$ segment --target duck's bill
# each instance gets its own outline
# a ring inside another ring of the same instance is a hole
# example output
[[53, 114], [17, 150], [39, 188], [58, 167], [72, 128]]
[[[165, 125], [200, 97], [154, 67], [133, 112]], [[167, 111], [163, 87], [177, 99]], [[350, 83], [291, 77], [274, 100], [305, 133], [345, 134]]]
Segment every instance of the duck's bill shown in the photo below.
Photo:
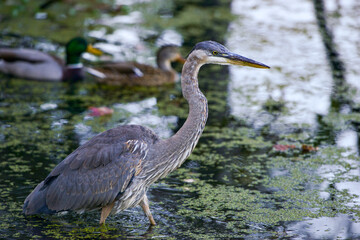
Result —
[[179, 54], [176, 59], [177, 62], [184, 64], [186, 61], [186, 59], [184, 58]]
[[237, 54], [228, 54], [225, 56], [227, 63], [234, 65], [248, 66], [251, 67], [258, 68], [262, 68], [269, 69], [270, 67], [264, 64], [248, 58], [242, 56]]
[[99, 56], [103, 54], [104, 53], [100, 50], [96, 48], [94, 48], [90, 43], [87, 47], [86, 51], [92, 54]]

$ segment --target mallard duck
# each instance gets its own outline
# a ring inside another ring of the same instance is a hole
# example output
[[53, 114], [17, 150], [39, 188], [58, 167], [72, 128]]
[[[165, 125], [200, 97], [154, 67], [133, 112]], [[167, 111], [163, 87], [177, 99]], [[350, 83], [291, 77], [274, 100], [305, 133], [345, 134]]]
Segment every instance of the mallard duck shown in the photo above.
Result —
[[[160, 48], [157, 53], [157, 62], [158, 68], [148, 65], [135, 62], [123, 62], [101, 63], [97, 66], [95, 66], [92, 73], [96, 76], [98, 82], [112, 85], [143, 86], [156, 86], [168, 83], [174, 83], [178, 77], [176, 71], [171, 67], [171, 62], [178, 61], [184, 64], [185, 60], [181, 55], [177, 46], [171, 45], [167, 45]], [[87, 71], [91, 73], [90, 69]]]
[[66, 80], [71, 81], [83, 79], [83, 67], [80, 60], [82, 53], [89, 52], [96, 55], [101, 55], [101, 51], [92, 47], [84, 38], [77, 37], [70, 40], [66, 45], [66, 62], [57, 57], [33, 49], [19, 48], [21, 49], [13, 48], [0, 48], [0, 72], [22, 78], [44, 81], [59, 81]]

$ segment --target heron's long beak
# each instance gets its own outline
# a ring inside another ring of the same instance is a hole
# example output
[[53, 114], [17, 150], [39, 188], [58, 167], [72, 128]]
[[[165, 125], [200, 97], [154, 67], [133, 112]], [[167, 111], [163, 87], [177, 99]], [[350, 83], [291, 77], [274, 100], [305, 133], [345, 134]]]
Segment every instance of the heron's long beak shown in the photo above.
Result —
[[264, 64], [248, 58], [242, 56], [237, 54], [231, 53], [227, 53], [229, 54], [223, 54], [223, 56], [229, 64], [237, 65], [246, 66], [257, 68], [266, 68], [266, 69], [270, 68], [270, 67]]
[[96, 48], [95, 48], [90, 44], [88, 44], [86, 51], [95, 55], [98, 56], [102, 55], [103, 53], [102, 51]]

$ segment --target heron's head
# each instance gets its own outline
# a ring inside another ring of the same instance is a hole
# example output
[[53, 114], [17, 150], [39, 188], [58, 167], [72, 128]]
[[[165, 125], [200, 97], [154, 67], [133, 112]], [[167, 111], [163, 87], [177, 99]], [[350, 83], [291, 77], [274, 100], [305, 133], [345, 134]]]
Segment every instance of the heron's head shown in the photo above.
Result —
[[207, 64], [211, 63], [213, 64], [228, 65], [237, 65], [253, 67], [258, 68], [271, 68], [264, 64], [237, 54], [230, 52], [227, 48], [220, 44], [214, 41], [204, 41], [196, 44], [192, 50], [189, 55], [194, 55], [199, 58], [200, 58], [203, 64]]

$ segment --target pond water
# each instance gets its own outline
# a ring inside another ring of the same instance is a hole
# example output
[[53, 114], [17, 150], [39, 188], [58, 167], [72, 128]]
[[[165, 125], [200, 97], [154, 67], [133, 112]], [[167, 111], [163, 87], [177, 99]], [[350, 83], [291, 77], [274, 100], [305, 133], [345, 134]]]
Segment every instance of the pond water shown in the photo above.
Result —
[[[187, 161], [172, 174], [152, 185], [148, 194], [151, 210], [158, 225], [149, 229], [149, 222], [139, 207], [108, 217], [106, 227], [99, 227], [99, 212], [50, 216], [25, 217], [22, 213], [23, 201], [36, 185], [46, 177], [53, 167], [79, 146], [98, 133], [118, 125], [139, 124], [150, 127], [163, 138], [169, 137], [181, 127], [187, 116], [187, 103], [182, 97], [180, 84], [149, 88], [137, 87], [133, 88], [117, 87], [96, 84], [90, 76], [80, 83], [46, 83], [31, 81], [0, 75], [0, 239], [73, 239], [92, 238], [115, 239], [227, 239], [360, 239], [360, 211], [359, 106], [360, 74], [357, 63], [360, 59], [359, 30], [359, 1], [325, 1], [326, 30], [322, 18], [321, 1], [293, 1], [291, 5], [285, 0], [255, 1], [234, 0], [190, 1], [184, 0], [158, 1], [35, 1], [7, 0], [0, 3], [0, 46], [30, 47], [63, 56], [63, 44], [72, 37], [80, 34], [87, 37], [97, 47], [108, 53], [105, 57], [117, 60], [133, 60], [155, 65], [154, 53], [160, 45], [168, 43], [181, 44], [184, 57], [196, 42], [211, 39], [224, 43], [230, 50], [272, 66], [270, 70], [205, 65], [200, 71], [199, 84], [209, 101], [209, 119], [199, 143]], [[91, 116], [89, 107], [105, 106], [114, 110], [113, 114], [99, 117]], [[98, 59], [85, 54], [84, 62], [88, 64]], [[177, 70], [181, 71], [181, 65], [174, 65]]]

